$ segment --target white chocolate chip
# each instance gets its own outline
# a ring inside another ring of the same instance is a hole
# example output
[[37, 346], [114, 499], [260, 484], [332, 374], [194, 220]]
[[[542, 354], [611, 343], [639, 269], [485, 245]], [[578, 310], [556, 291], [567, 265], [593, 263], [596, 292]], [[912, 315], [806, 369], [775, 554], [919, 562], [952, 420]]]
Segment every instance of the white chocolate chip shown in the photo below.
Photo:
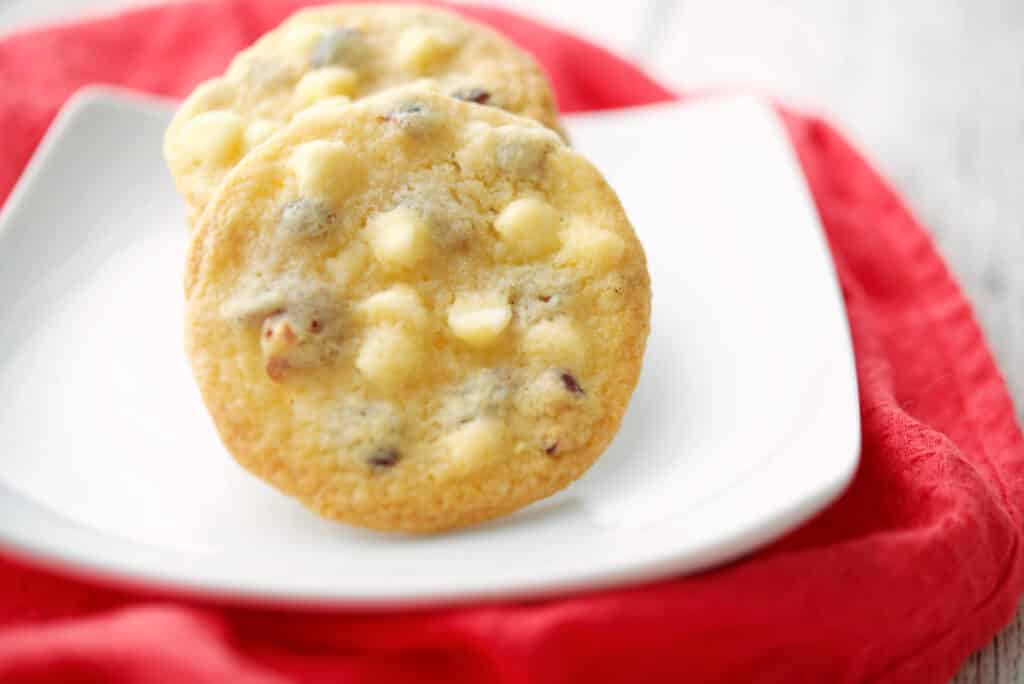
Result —
[[295, 95], [300, 107], [306, 107], [322, 99], [337, 96], [350, 96], [354, 92], [358, 79], [356, 73], [349, 69], [342, 67], [325, 67], [305, 74], [297, 84], [295, 90]]
[[235, 163], [241, 155], [243, 150], [244, 122], [238, 115], [227, 111], [212, 111], [200, 114], [185, 124], [175, 137], [175, 144], [172, 149], [172, 153], [175, 157], [186, 160], [198, 166], [207, 167], [227, 167]]
[[247, 151], [256, 147], [267, 139], [282, 126], [280, 123], [264, 119], [257, 119], [248, 125], [245, 131], [244, 137], [245, 147]]
[[237, 93], [237, 89], [235, 85], [223, 78], [213, 78], [198, 85], [183, 105], [179, 116], [183, 118], [192, 118], [200, 113], [215, 110], [225, 110], [231, 108]]
[[289, 163], [298, 183], [300, 194], [309, 197], [321, 198], [339, 204], [363, 184], [365, 177], [365, 168], [352, 150], [340, 142], [312, 141], [298, 146], [292, 154]]
[[324, 35], [323, 29], [317, 26], [300, 24], [292, 28], [281, 37], [283, 45], [283, 51], [293, 56], [295, 60], [305, 64], [314, 48]]
[[321, 129], [328, 129], [336, 126], [338, 108], [348, 104], [352, 101], [347, 96], [332, 96], [320, 100], [300, 111], [293, 118], [294, 122], [302, 122], [306, 126], [314, 126]]
[[474, 347], [485, 347], [494, 344], [511, 320], [511, 310], [507, 297], [496, 293], [462, 295], [458, 297], [449, 309], [447, 318], [449, 327], [457, 338]]
[[411, 335], [404, 329], [383, 326], [370, 330], [359, 351], [355, 363], [356, 367], [375, 385], [384, 389], [394, 389], [414, 379], [422, 370], [424, 362], [424, 354], [421, 341]]
[[570, 368], [580, 368], [585, 358], [585, 344], [572, 322], [566, 316], [552, 320], [542, 321], [533, 325], [526, 331], [523, 341], [523, 349], [528, 356], [541, 359], [553, 365], [561, 365]]
[[535, 198], [528, 197], [515, 200], [504, 208], [494, 222], [494, 227], [510, 255], [517, 259], [529, 259], [541, 257], [557, 249], [559, 242], [558, 231], [560, 222], [558, 212], [547, 203]]
[[375, 256], [386, 268], [410, 268], [426, 257], [430, 244], [430, 228], [418, 213], [407, 207], [398, 207], [388, 212], [376, 215], [367, 224], [368, 240]]
[[461, 426], [444, 439], [445, 454], [449, 467], [449, 472], [454, 475], [463, 475], [483, 466], [498, 457], [502, 448], [504, 430], [501, 422], [493, 418], [481, 417], [473, 420]]
[[[301, 74], [291, 65], [278, 59], [253, 57], [239, 63], [231, 72], [240, 72], [244, 71], [244, 76], [239, 73], [235, 73], [235, 78], [242, 78], [253, 93], [260, 94], [264, 97], [273, 96], [293, 86]], [[256, 112], [267, 112], [266, 103], [259, 103], [256, 108]]]
[[348, 248], [326, 262], [326, 268], [337, 284], [342, 287], [347, 285], [354, 280], [359, 273], [364, 269], [369, 257], [369, 249], [359, 241], [353, 241]]
[[495, 131], [496, 142], [494, 159], [503, 171], [521, 177], [535, 176], [542, 172], [548, 155], [561, 144], [556, 134], [549, 130], [540, 126], [508, 125], [499, 127]]
[[463, 133], [466, 140], [472, 142], [483, 140], [489, 138], [491, 139], [492, 147], [497, 138], [495, 134], [496, 129], [493, 126], [482, 121], [471, 121], [466, 122]]
[[620, 236], [608, 230], [574, 223], [562, 233], [563, 247], [557, 258], [558, 264], [575, 266], [594, 271], [605, 272], [613, 268], [621, 260], [625, 247], [625, 242]]
[[364, 314], [369, 321], [375, 323], [396, 323], [403, 324], [416, 328], [423, 328], [427, 322], [427, 312], [420, 297], [415, 289], [407, 285], [399, 284], [373, 295], [360, 304], [359, 311]]
[[456, 46], [439, 31], [435, 29], [416, 27], [406, 31], [401, 35], [395, 48], [395, 54], [399, 65], [406, 70], [417, 75], [426, 73], [434, 65], [450, 54]]

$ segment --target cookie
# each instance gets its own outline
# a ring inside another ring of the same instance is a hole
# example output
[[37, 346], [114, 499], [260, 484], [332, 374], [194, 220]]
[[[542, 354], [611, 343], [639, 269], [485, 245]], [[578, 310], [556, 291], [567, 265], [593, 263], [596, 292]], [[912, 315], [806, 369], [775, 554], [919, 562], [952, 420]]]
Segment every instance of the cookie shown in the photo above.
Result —
[[192, 235], [186, 270], [186, 341], [195, 376], [225, 446], [243, 466], [326, 517], [376, 529], [425, 532], [463, 526], [502, 515], [560, 490], [582, 474], [601, 454], [617, 430], [639, 374], [649, 326], [650, 288], [644, 253], [614, 192], [596, 169], [554, 133], [529, 119], [418, 89], [403, 87], [349, 104], [311, 109], [242, 160], [221, 185]]
[[327, 98], [356, 99], [389, 87], [421, 79], [440, 92], [534, 118], [558, 131], [557, 107], [548, 81], [535, 61], [496, 32], [446, 11], [422, 7], [391, 5], [345, 5], [302, 9], [236, 57], [224, 75], [201, 84], [182, 104], [167, 131], [163, 152], [179, 190], [186, 199], [193, 222], [225, 174], [247, 153], [300, 111]]

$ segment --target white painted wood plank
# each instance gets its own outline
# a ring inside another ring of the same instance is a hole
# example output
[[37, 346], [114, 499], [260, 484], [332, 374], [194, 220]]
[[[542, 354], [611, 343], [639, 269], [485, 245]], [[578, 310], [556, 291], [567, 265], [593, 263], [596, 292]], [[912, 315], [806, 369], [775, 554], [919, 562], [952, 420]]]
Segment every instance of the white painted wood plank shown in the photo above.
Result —
[[[1017, 266], [1024, 261], [1024, 127], [1020, 125], [1024, 88], [1024, 5], [1014, 0], [990, 0], [986, 2], [911, 0], [895, 4], [884, 0], [785, 0], [757, 4], [742, 0], [689, 0], [672, 4], [669, 34], [649, 63], [655, 75], [685, 90], [724, 85], [752, 86], [826, 114], [841, 124], [890, 178], [936, 237], [937, 242], [972, 301], [1020, 410], [1024, 407], [1024, 270]], [[1024, 684], [1024, 609], [991, 645], [972, 657], [955, 680], [956, 684]]]
[[1015, 266], [1024, 256], [1024, 201], [1018, 180], [1024, 176], [1024, 131], [1019, 123], [1024, 90], [1024, 5], [1013, 0], [931, 2], [924, 0], [890, 3], [883, 0], [847, 0], [825, 3], [809, 0], [751, 3], [744, 0], [694, 1], [674, 4], [669, 41], [664, 42], [649, 64], [655, 74], [684, 90], [726, 85], [757, 88], [828, 115], [841, 124], [891, 178], [930, 229], [976, 306], [989, 339], [1019, 403], [1024, 396], [1024, 272]]

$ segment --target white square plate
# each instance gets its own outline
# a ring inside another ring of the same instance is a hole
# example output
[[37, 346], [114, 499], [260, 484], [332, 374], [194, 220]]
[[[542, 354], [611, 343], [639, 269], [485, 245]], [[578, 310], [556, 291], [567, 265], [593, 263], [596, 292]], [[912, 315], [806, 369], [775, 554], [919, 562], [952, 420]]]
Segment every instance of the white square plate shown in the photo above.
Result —
[[58, 118], [0, 216], [0, 529], [2, 549], [68, 572], [127, 584], [263, 603], [382, 606], [576, 590], [693, 571], [732, 559], [791, 530], [836, 497], [854, 473], [859, 453], [859, 416], [853, 360], [842, 301], [816, 213], [780, 123], [770, 108], [755, 99], [734, 98], [567, 117], [574, 143], [603, 169], [618, 191], [648, 253], [654, 288], [652, 333], [641, 382], [617, 439], [591, 471], [567, 491], [505, 519], [456, 533], [419, 538], [365, 532], [321, 520], [236, 467], [216, 438], [181, 351], [181, 272], [186, 236], [183, 209], [161, 159], [160, 146], [171, 103], [93, 88], [75, 97]]

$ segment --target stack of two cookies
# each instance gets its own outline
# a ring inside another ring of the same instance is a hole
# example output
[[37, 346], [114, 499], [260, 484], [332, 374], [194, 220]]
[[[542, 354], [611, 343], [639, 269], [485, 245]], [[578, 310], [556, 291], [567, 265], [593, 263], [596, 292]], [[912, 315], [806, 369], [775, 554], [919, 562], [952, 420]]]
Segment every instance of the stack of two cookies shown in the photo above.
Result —
[[549, 85], [535, 62], [492, 31], [445, 12], [404, 6], [352, 5], [302, 10], [237, 57], [224, 76], [203, 84], [186, 100], [168, 130], [165, 151], [173, 175], [193, 214], [186, 274], [186, 344], [201, 391], [227, 450], [246, 468], [326, 517], [384, 530], [432, 531], [465, 525], [502, 515], [561, 489], [586, 471], [615, 435], [638, 376], [649, 325], [650, 290], [643, 252], [615, 195], [595, 168], [563, 142]]

